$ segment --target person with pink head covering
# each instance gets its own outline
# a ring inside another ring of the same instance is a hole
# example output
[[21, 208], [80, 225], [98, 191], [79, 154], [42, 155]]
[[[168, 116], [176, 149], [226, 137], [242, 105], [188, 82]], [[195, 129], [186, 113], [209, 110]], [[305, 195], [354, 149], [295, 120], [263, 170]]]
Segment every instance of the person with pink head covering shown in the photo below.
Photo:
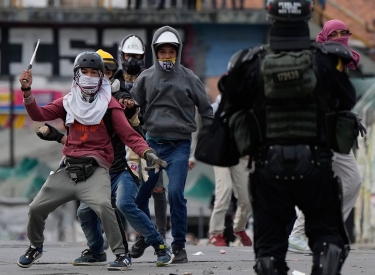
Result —
[[[361, 183], [361, 177], [359, 171], [353, 152], [351, 150], [349, 154], [343, 154], [335, 152], [334, 151], [332, 168], [336, 176], [337, 176], [341, 179], [343, 195], [343, 204], [342, 208], [344, 221], [347, 219], [352, 209], [359, 194]], [[351, 34], [345, 23], [336, 19], [334, 20], [330, 20], [325, 23], [321, 32], [317, 35], [316, 42], [322, 43], [330, 41], [333, 41], [341, 43], [348, 47], [352, 54], [354, 61], [345, 66], [349, 69], [354, 70], [359, 66], [360, 54], [349, 48], [348, 43], [349, 38]], [[301, 253], [311, 253], [305, 233], [304, 224], [305, 226], [305, 218], [301, 210], [299, 211], [297, 220], [289, 237], [289, 245], [288, 250], [292, 252]]]
[[332, 20], [330, 20], [325, 23], [321, 32], [317, 35], [316, 42], [323, 43], [323, 42], [332, 41], [339, 42], [343, 44], [349, 48], [355, 61], [356, 62], [352, 62], [347, 65], [348, 68], [354, 70], [358, 67], [360, 59], [360, 54], [357, 52], [351, 49], [350, 48], [348, 44], [349, 37], [352, 35], [349, 30], [345, 23], [340, 20], [336, 19]]

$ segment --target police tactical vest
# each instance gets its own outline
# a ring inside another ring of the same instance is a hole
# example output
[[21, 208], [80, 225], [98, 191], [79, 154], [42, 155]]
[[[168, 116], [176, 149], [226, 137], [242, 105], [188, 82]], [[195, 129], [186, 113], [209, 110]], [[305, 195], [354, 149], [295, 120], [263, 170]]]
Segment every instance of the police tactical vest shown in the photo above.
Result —
[[[336, 56], [344, 65], [354, 61], [346, 46], [336, 42], [317, 43], [312, 41], [310, 49], [286, 52], [281, 51], [273, 52], [268, 45], [262, 45], [254, 48], [244, 49], [239, 51], [233, 55], [228, 65], [228, 74], [220, 79], [219, 86], [222, 93], [233, 93], [233, 98], [237, 91], [242, 92], [243, 87], [248, 87], [243, 82], [239, 85], [238, 77], [256, 77], [257, 85], [248, 89], [256, 88], [258, 91], [247, 91], [256, 98], [249, 97], [252, 107], [248, 110], [240, 110], [232, 114], [229, 119], [229, 127], [232, 132], [238, 151], [242, 155], [257, 155], [262, 147], [275, 144], [314, 144], [319, 146], [328, 147], [339, 153], [349, 153], [358, 135], [359, 124], [357, 116], [348, 111], [336, 111], [338, 104], [337, 99], [332, 100], [330, 90], [326, 88], [324, 71], [319, 69], [316, 64], [317, 54]], [[220, 104], [226, 104], [223, 100]]]
[[275, 141], [288, 143], [289, 141], [296, 140], [316, 141], [318, 132], [317, 127], [318, 115], [317, 117], [318, 108], [314, 94], [314, 90], [317, 83], [317, 79], [314, 70], [313, 53], [309, 50], [304, 50], [296, 52], [281, 52], [275, 53], [265, 47], [266, 51], [260, 62], [260, 68], [264, 91], [264, 102], [262, 105], [263, 117], [265, 120], [264, 131], [266, 142]]

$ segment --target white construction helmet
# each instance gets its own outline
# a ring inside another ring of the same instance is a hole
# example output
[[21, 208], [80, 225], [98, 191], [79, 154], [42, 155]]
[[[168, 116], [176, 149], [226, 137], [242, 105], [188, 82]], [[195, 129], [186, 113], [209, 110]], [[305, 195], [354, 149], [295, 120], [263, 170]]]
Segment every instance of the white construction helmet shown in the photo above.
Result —
[[139, 38], [135, 36], [131, 36], [124, 41], [121, 51], [124, 53], [133, 54], [144, 54], [144, 46], [142, 42]]
[[178, 47], [180, 44], [180, 43], [177, 37], [173, 32], [169, 31], [165, 31], [158, 37], [154, 43], [155, 46], [157, 46], [161, 44], [167, 44], [165, 43], [172, 44]]

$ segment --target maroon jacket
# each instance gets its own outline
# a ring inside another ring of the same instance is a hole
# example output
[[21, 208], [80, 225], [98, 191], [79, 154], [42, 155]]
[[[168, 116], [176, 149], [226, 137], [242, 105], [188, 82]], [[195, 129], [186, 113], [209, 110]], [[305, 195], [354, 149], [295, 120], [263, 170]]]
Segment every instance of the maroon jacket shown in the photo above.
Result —
[[[63, 155], [73, 157], [94, 157], [100, 166], [109, 169], [113, 161], [114, 156], [113, 147], [111, 143], [111, 139], [104, 124], [103, 119], [99, 125], [83, 125], [74, 119], [74, 123], [69, 128], [69, 134], [62, 150]], [[111, 111], [113, 130], [117, 134], [124, 144], [128, 146], [137, 154], [142, 157], [145, 151], [150, 148], [144, 140], [129, 124], [124, 114], [123, 106], [112, 97], [108, 107]], [[48, 121], [60, 118], [65, 122], [66, 112], [63, 106], [63, 98], [60, 98], [45, 106], [41, 107], [38, 106], [33, 95], [24, 99], [24, 105], [30, 117], [35, 121]]]

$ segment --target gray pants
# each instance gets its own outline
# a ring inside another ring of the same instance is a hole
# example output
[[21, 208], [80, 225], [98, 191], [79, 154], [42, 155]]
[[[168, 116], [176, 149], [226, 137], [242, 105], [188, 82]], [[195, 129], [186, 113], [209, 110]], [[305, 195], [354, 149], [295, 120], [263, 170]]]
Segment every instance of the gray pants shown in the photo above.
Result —
[[[355, 203], [360, 191], [361, 185], [361, 178], [356, 161], [354, 155], [352, 151], [349, 152], [351, 153], [347, 154], [334, 153], [332, 167], [336, 177], [337, 176], [341, 179], [343, 192], [343, 218], [345, 222], [355, 204]], [[304, 226], [305, 222], [305, 218], [302, 212], [299, 211], [298, 217], [295, 223], [292, 231], [290, 237], [299, 237], [305, 234]]]
[[42, 245], [44, 241], [44, 237], [43, 232], [45, 228], [45, 222], [49, 214], [62, 204], [72, 200], [78, 200], [87, 204], [97, 214], [100, 219], [108, 240], [110, 247], [115, 255], [126, 253], [119, 226], [116, 219], [115, 212], [111, 205], [111, 183], [108, 170], [99, 167], [90, 178], [85, 181], [76, 183], [70, 181], [70, 178], [64, 168], [49, 176], [42, 188], [30, 204], [29, 217], [27, 229], [27, 235], [30, 241], [31, 245], [38, 247]]

